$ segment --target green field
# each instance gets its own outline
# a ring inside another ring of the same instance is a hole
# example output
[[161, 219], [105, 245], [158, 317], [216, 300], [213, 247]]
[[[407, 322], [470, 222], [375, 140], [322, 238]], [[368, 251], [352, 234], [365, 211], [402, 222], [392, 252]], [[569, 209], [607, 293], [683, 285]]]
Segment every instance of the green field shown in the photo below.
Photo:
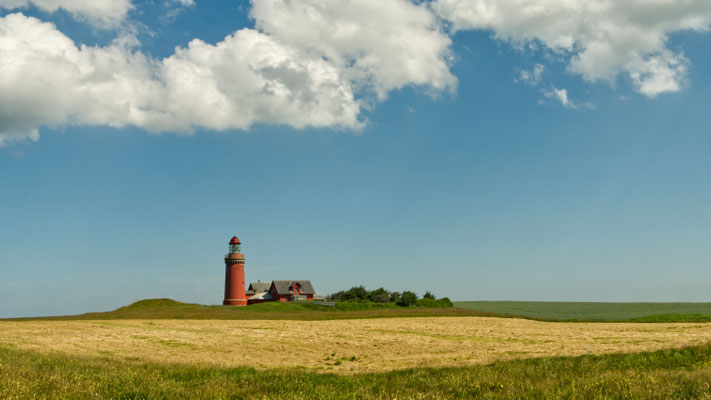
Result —
[[459, 308], [417, 307], [400, 307], [392, 303], [344, 302], [336, 303], [335, 307], [327, 307], [311, 303], [281, 302], [271, 302], [241, 307], [193, 304], [180, 302], [170, 299], [146, 299], [112, 311], [63, 316], [24, 318], [15, 318], [6, 320], [86, 320], [109, 319], [206, 319], [247, 320], [251, 319], [302, 320], [323, 320], [369, 318], [419, 317], [432, 316], [487, 316], [492, 314]]
[[620, 321], [643, 322], [702, 322], [711, 321], [711, 303], [615, 303], [593, 302], [539, 302], [517, 301], [467, 301], [463, 302], [455, 302], [455, 307], [508, 316], [515, 316], [542, 320], [561, 321]]
[[321, 374], [301, 371], [297, 369], [259, 371], [245, 367], [225, 369], [177, 364], [162, 364], [106, 358], [94, 358], [60, 355], [46, 355], [0, 346], [0, 399], [50, 398], [55, 399], [175, 399], [179, 398], [224, 399], [254, 398], [259, 399], [391, 399], [548, 398], [621, 398], [628, 399], [711, 398], [711, 345], [645, 353], [515, 360], [472, 367], [448, 368], [421, 368], [381, 373], [350, 375]]
[[335, 307], [326, 307], [310, 303], [266, 303], [243, 307], [212, 306], [180, 302], [170, 299], [147, 299], [112, 311], [91, 313], [78, 315], [30, 318], [26, 319], [63, 320], [129, 319], [246, 319], [323, 320], [341, 319], [443, 316], [485, 316], [518, 317], [548, 321], [616, 321], [639, 322], [711, 322], [711, 303], [606, 303], [584, 302], [537, 302], [515, 301], [476, 301], [454, 302], [454, 308], [400, 307], [390, 303], [338, 302]]

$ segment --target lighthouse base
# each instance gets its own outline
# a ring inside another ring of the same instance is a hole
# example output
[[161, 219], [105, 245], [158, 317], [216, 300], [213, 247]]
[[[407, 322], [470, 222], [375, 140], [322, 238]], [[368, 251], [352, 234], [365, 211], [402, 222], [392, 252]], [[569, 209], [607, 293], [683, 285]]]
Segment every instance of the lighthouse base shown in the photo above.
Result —
[[247, 306], [247, 299], [226, 299], [223, 301], [223, 305], [238, 306]]

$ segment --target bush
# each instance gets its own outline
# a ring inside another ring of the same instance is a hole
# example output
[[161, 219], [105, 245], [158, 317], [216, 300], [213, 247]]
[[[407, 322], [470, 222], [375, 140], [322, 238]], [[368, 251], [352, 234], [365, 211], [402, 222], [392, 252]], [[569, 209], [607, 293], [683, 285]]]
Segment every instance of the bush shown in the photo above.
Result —
[[368, 296], [370, 301], [377, 303], [389, 303], [390, 301], [390, 292], [382, 287], [380, 288], [379, 288], [369, 292]]
[[368, 299], [368, 292], [365, 288], [365, 287], [361, 285], [362, 286], [353, 287], [346, 292], [347, 295], [349, 299], [356, 301], [367, 301]]
[[445, 298], [438, 299], [437, 302], [446, 308], [450, 308], [454, 306], [453, 302], [447, 297], [443, 297]]
[[361, 302], [368, 301], [368, 291], [362, 286], [353, 287], [346, 291], [340, 291], [329, 296], [328, 295], [329, 300], [334, 301], [359, 301]]
[[435, 295], [428, 290], [420, 301], [417, 294], [411, 291], [399, 292], [392, 292], [382, 287], [371, 291], [366, 290], [364, 286], [354, 286], [350, 290], [336, 292], [326, 297], [327, 300], [337, 302], [349, 302], [385, 304], [394, 304], [403, 307], [415, 306], [420, 307], [449, 308], [454, 306], [448, 298], [437, 299]]
[[451, 300], [445, 297], [441, 299], [435, 300], [431, 298], [424, 298], [416, 301], [416, 307], [431, 308], [450, 308], [454, 306]]
[[380, 294], [372, 295], [371, 297], [371, 301], [377, 303], [390, 303], [389, 295], [386, 293], [378, 293]]
[[345, 291], [340, 291], [326, 296], [326, 300], [329, 301], [344, 301], [345, 293]]
[[418, 296], [413, 292], [409, 291], [405, 291], [400, 298], [400, 300], [396, 303], [398, 306], [407, 307], [411, 306], [416, 304], [418, 300]]

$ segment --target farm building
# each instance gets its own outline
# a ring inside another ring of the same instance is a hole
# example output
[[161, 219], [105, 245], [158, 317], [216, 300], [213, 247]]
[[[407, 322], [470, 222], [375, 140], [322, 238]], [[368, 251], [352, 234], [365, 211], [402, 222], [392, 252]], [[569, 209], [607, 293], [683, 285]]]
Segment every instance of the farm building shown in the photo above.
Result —
[[270, 283], [258, 281], [250, 283], [249, 287], [246, 292], [248, 304], [256, 304], [271, 301], [313, 301], [315, 294], [313, 286], [309, 280], [275, 280]]

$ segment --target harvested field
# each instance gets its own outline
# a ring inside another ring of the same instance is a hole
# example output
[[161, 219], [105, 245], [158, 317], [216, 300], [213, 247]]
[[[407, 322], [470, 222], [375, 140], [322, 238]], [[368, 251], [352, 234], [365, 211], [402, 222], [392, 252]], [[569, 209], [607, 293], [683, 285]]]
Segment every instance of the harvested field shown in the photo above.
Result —
[[403, 318], [356, 320], [307, 321], [246, 320], [242, 321], [206, 320], [148, 320], [0, 322], [0, 345], [49, 353], [56, 352], [86, 356], [223, 366], [250, 366], [261, 369], [295, 367], [324, 372], [353, 373], [399, 369], [413, 367], [462, 366], [516, 358], [646, 351], [706, 343], [711, 339], [711, 324], [695, 323], [655, 324], [627, 323], [555, 323], [509, 318], [457, 317]]

